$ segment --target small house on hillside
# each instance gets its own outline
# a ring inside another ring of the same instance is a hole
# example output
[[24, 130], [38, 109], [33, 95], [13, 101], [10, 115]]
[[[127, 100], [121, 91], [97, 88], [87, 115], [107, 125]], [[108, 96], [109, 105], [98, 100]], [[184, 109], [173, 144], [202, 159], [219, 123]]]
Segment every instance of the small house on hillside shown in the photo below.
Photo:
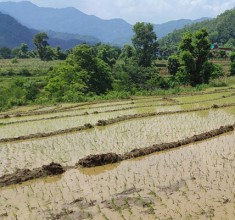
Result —
[[230, 54], [233, 50], [233, 49], [225, 47], [222, 47], [217, 44], [212, 44], [210, 50], [211, 48], [211, 57], [214, 58], [226, 58], [224, 59], [228, 58], [229, 52]]

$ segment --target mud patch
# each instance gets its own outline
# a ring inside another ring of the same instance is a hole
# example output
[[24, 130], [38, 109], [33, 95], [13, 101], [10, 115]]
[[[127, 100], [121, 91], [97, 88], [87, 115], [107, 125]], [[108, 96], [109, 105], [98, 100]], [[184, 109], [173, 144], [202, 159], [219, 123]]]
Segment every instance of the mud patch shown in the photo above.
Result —
[[101, 166], [103, 165], [115, 163], [122, 160], [122, 157], [120, 155], [113, 153], [108, 153], [106, 154], [94, 155], [90, 155], [80, 160], [79, 161], [76, 165], [76, 166], [89, 167]]
[[148, 197], [124, 196], [120, 196], [122, 197], [117, 197], [110, 199], [112, 200], [107, 200], [102, 202], [106, 208], [118, 211], [119, 210], [123, 210], [128, 209], [132, 206], [138, 206], [136, 207], [146, 208], [154, 204], [153, 199]]
[[0, 178], [0, 185], [1, 187], [10, 185], [15, 184], [17, 184], [30, 180], [47, 176], [59, 175], [65, 172], [65, 170], [60, 164], [54, 163], [50, 163], [52, 164], [42, 166], [41, 168], [36, 168], [32, 170], [27, 169], [19, 170], [12, 174], [8, 174], [1, 177]]

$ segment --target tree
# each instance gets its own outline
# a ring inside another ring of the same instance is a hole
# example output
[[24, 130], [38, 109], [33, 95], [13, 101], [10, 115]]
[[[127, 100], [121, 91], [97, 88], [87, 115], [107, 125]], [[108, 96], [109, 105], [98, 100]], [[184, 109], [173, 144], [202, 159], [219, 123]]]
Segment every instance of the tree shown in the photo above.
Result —
[[111, 76], [111, 70], [110, 66], [101, 59], [97, 57], [96, 53], [93, 52], [94, 48], [84, 44], [75, 47], [68, 56], [65, 61], [51, 71], [50, 74], [49, 80], [45, 88], [45, 91], [49, 99], [52, 99], [58, 101], [84, 101], [85, 94], [92, 93], [100, 95], [112, 89], [113, 80]]
[[190, 51], [188, 52], [193, 53], [194, 49], [193, 42], [192, 34], [187, 32], [184, 34], [184, 35], [182, 40], [180, 44], [180, 50], [183, 51]]
[[196, 70], [193, 76], [193, 84], [199, 84], [203, 83], [203, 79], [202, 72], [204, 64], [208, 61], [209, 57], [210, 49], [210, 44], [208, 32], [207, 33], [206, 29], [202, 29], [198, 31], [197, 31], [194, 36], [194, 50], [193, 54], [195, 58], [196, 66]]
[[230, 54], [230, 58], [231, 62], [230, 67], [230, 75], [235, 75], [235, 52], [234, 52]]
[[83, 44], [85, 45], [80, 45], [74, 48], [70, 55], [68, 57], [67, 62], [72, 65], [79, 69], [85, 70], [88, 74], [88, 79], [87, 84], [88, 88], [88, 92], [92, 92], [98, 94], [102, 94], [106, 92], [111, 89], [112, 89], [112, 82], [113, 82], [111, 74], [111, 69], [109, 65], [97, 56], [99, 55], [93, 53], [93, 48], [88, 46], [88, 45]]
[[149, 23], [139, 22], [138, 22], [134, 25], [133, 29], [134, 33], [135, 33], [133, 39], [132, 37], [132, 42], [134, 47], [136, 50], [136, 55], [137, 61], [140, 66], [146, 67], [150, 67], [152, 63], [152, 62], [156, 56], [157, 48], [158, 47], [157, 38], [156, 34], [153, 29], [153, 25]]
[[1, 49], [0, 47], [0, 58], [8, 59], [11, 58], [11, 54], [12, 56], [11, 52], [12, 53], [10, 48], [6, 47], [2, 47]]
[[215, 68], [212, 68], [210, 64], [205, 64], [208, 62], [210, 51], [210, 43], [208, 35], [208, 32], [204, 29], [197, 31], [193, 36], [187, 32], [184, 36], [180, 45], [180, 56], [181, 64], [180, 71], [177, 73], [178, 79], [183, 79], [183, 83], [188, 83], [194, 86], [198, 84], [207, 83], [212, 73], [211, 70], [215, 70]]
[[67, 101], [71, 102], [76, 101], [81, 101], [87, 88], [85, 79], [87, 74], [87, 72], [80, 70], [80, 71], [71, 65], [67, 64], [60, 64], [60, 65], [53, 69], [50, 73], [50, 77], [48, 83], [45, 87], [45, 90], [48, 96], [48, 98], [57, 101]]
[[178, 56], [176, 55], [171, 55], [168, 59], [168, 71], [171, 75], [175, 75], [177, 72], [180, 66], [180, 60]]
[[37, 34], [34, 37], [33, 42], [35, 45], [37, 49], [37, 51], [41, 60], [46, 61], [51, 60], [52, 58], [51, 47], [50, 49], [49, 45], [47, 41], [48, 39], [48, 35], [44, 32], [41, 32]]
[[27, 54], [28, 50], [28, 45], [24, 43], [23, 42], [20, 46], [20, 49], [23, 54]]

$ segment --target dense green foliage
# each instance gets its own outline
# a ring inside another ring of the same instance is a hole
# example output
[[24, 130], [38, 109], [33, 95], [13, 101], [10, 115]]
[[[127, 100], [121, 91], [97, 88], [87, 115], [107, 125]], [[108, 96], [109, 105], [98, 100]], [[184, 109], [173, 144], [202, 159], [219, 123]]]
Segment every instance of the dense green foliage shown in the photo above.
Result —
[[146, 24], [142, 22], [139, 22], [134, 25], [133, 30], [135, 34], [134, 35], [132, 39], [132, 42], [134, 47], [136, 51], [136, 55], [137, 61], [140, 66], [146, 67], [150, 67], [152, 63], [156, 56], [158, 43], [157, 45], [157, 38], [156, 34], [153, 30], [153, 25], [149, 23]]
[[235, 52], [234, 52], [230, 54], [230, 58], [231, 62], [230, 67], [230, 73], [231, 75], [235, 75]]
[[[95, 53], [94, 48], [87, 45], [81, 45], [74, 48], [64, 63], [53, 69], [50, 73], [49, 81], [45, 88], [45, 91], [48, 98], [57, 101], [81, 101], [83, 96], [88, 93], [93, 94], [102, 94], [112, 89], [112, 82], [111, 69], [108, 63], [107, 63], [99, 57], [100, 53]], [[104, 59], [108, 60], [108, 56], [104, 54]]]
[[204, 29], [200, 29], [202, 30], [198, 31], [193, 35], [189, 33], [185, 33], [179, 47], [180, 51], [179, 55], [173, 55], [169, 57], [168, 62], [168, 67], [171, 74], [176, 76], [177, 81], [182, 84], [189, 84], [193, 86], [204, 83], [206, 84], [209, 83], [210, 78], [214, 78], [217, 77], [222, 76], [222, 72], [221, 67], [215, 65], [209, 62], [210, 47], [210, 43], [207, 31]]

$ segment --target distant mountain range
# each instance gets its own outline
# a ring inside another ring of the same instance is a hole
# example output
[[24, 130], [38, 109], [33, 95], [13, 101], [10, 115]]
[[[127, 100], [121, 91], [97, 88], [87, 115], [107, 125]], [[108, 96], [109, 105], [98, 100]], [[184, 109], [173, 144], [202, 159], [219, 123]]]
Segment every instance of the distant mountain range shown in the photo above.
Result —
[[[15, 18], [22, 24], [30, 28], [47, 32], [51, 38], [57, 39], [57, 43], [61, 43], [58, 41], [73, 41], [74, 43], [78, 40], [79, 42], [86, 40], [95, 43], [100, 41], [105, 43], [109, 43], [115, 45], [122, 45], [131, 42], [131, 38], [133, 34], [132, 25], [121, 19], [117, 19], [105, 20], [92, 15], [88, 15], [72, 7], [60, 9], [41, 7], [39, 7], [28, 1], [21, 2], [0, 2], [0, 11], [8, 14]], [[167, 22], [168, 23], [154, 25], [154, 30], [156, 31], [158, 38], [164, 37], [169, 33], [177, 29], [183, 28], [184, 26], [209, 18], [204, 18], [199, 20], [193, 20], [185, 19]], [[67, 42], [67, 46], [71, 45]], [[51, 39], [52, 43], [53, 45], [53, 40]], [[60, 42], [65, 44], [65, 42]]]
[[[34, 35], [40, 32], [40, 31], [34, 29], [30, 29], [25, 26], [21, 24], [14, 18], [9, 15], [0, 12], [0, 47], [5, 47], [13, 48], [18, 46], [22, 43], [26, 43], [29, 47], [31, 50], [34, 46], [33, 43], [33, 39]], [[59, 33], [51, 31], [48, 31], [47, 33], [49, 37], [49, 44], [54, 47], [59, 46], [64, 50], [69, 49], [76, 46], [77, 45], [85, 42], [89, 44], [95, 44], [99, 42], [99, 40], [93, 37], [76, 35], [63, 33]]]

